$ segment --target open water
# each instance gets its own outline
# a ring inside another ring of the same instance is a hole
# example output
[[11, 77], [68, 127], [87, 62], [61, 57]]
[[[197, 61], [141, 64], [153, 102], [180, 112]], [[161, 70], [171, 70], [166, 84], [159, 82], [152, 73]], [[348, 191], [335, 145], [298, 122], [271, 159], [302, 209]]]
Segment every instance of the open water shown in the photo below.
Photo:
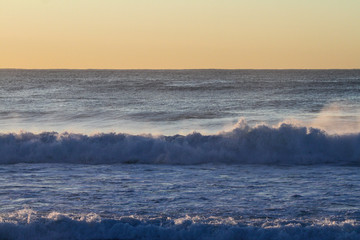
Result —
[[31, 70], [1, 69], [0, 74], [0, 239], [275, 239], [360, 239], [360, 70]]

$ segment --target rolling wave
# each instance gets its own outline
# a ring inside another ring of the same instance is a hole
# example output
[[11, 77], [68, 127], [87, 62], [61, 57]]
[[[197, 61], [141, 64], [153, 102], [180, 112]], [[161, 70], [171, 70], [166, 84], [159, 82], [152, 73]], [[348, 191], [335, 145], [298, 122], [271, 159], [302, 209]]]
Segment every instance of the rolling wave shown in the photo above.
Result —
[[204, 135], [195, 132], [186, 136], [180, 135], [168, 136], [134, 135], [110, 133], [103, 133], [89, 136], [84, 134], [45, 132], [38, 134], [28, 132], [4, 134], [0, 134], [0, 164], [25, 163], [68, 163], [91, 164], [140, 163], [147, 164], [183, 164], [187, 165], [209, 163], [295, 165], [328, 164], [351, 165], [360, 165], [360, 133], [341, 135], [330, 135], [318, 129], [296, 126], [289, 124], [283, 124], [279, 127], [271, 127], [263, 125], [255, 127], [250, 127], [246, 123], [242, 123], [232, 130], [214, 135]]
[[257, 240], [268, 239], [276, 240], [285, 239], [299, 239], [318, 240], [327, 239], [331, 240], [340, 239], [356, 240], [360, 238], [360, 226], [355, 220], [347, 220], [336, 222], [328, 220], [324, 220], [316, 222], [298, 221], [294, 220], [286, 221], [268, 221], [256, 224], [215, 222], [210, 217], [207, 222], [198, 222], [194, 219], [189, 218], [183, 219], [172, 219], [168, 217], [164, 217], [149, 219], [142, 219], [136, 216], [122, 217], [118, 219], [102, 219], [94, 213], [89, 216], [84, 216], [77, 219], [76, 218], [53, 212], [46, 216], [33, 220], [28, 218], [28, 222], [20, 222], [5, 220], [0, 218], [0, 239], [10, 239], [14, 240], [21, 239], [35, 240], [59, 239], [78, 240], [88, 239], [99, 240], [106, 239], [111, 240], [154, 239], [205, 239], [209, 240], [214, 239], [259, 239]]

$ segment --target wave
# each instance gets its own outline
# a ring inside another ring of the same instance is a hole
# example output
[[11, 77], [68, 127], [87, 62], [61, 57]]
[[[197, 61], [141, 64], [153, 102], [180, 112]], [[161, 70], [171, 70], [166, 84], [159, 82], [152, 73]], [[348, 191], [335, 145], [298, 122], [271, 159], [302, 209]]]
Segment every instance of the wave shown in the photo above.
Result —
[[294, 220], [269, 222], [268, 220], [259, 224], [249, 224], [237, 222], [214, 222], [213, 217], [207, 218], [208, 222], [200, 222], [196, 221], [196, 217], [192, 218], [188, 217], [176, 219], [172, 219], [168, 217], [163, 217], [148, 219], [144, 219], [134, 216], [122, 217], [118, 219], [102, 219], [95, 214], [88, 214], [77, 219], [55, 212], [46, 215], [35, 220], [30, 220], [28, 215], [28, 222], [20, 222], [12, 221], [0, 218], [0, 239], [16, 240], [21, 239], [53, 240], [60, 239], [77, 240], [94, 239], [120, 239], [124, 240], [137, 239], [205, 239], [209, 240], [214, 239], [258, 239], [256, 240], [269, 239], [275, 240], [285, 239], [289, 240], [294, 239], [322, 240], [323, 239], [343, 239], [354, 240], [360, 239], [360, 227], [359, 223], [353, 220], [346, 220], [337, 222], [326, 220], [315, 222], [298, 221]]
[[197, 164], [210, 163], [296, 165], [328, 164], [351, 165], [360, 165], [360, 133], [341, 135], [330, 135], [319, 129], [295, 126], [290, 124], [283, 124], [278, 127], [271, 127], [264, 125], [252, 127], [241, 121], [233, 130], [213, 135], [204, 135], [195, 132], [188, 135], [161, 136], [143, 135], [134, 135], [110, 133], [103, 133], [89, 136], [85, 134], [45, 132], [37, 134], [28, 132], [0, 134], [0, 164], [25, 163], [68, 163], [91, 164], [140, 163], [147, 164]]

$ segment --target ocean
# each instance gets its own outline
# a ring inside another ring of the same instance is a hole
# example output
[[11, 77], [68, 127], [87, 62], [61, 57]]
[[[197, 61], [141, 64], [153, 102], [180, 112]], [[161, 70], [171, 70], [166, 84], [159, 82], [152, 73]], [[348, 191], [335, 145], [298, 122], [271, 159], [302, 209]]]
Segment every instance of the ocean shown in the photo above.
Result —
[[0, 239], [73, 239], [79, 240], [182, 239], [240, 239], [244, 240], [283, 239], [347, 239], [356, 240], [360, 238], [360, 70], [89, 70], [38, 70], [0, 69]]

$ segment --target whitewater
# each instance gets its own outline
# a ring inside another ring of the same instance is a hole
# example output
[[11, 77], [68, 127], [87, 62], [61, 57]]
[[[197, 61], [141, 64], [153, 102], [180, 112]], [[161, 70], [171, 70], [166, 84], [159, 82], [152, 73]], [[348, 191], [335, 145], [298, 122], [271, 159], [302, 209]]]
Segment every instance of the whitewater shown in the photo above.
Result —
[[0, 69], [0, 239], [360, 239], [360, 70], [74, 70], [38, 70]]

